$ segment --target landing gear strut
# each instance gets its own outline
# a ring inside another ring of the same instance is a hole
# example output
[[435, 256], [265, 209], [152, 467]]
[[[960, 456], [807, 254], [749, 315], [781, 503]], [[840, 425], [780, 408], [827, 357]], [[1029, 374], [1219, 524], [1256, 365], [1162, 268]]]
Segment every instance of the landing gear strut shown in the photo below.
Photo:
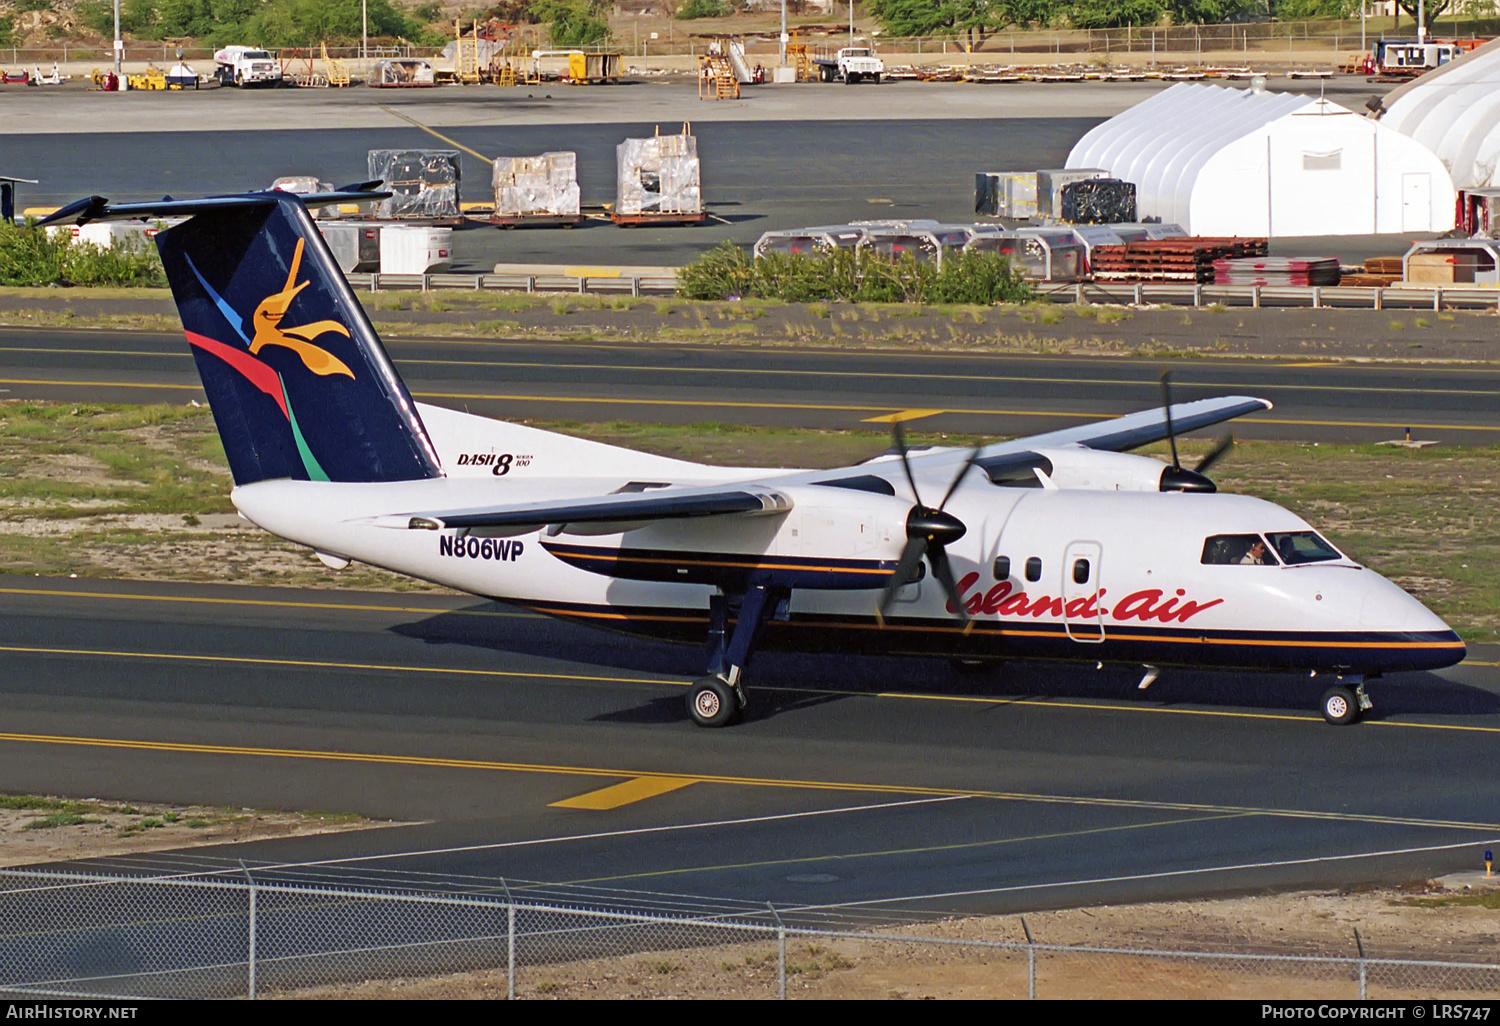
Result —
[[[689, 688], [686, 698], [687, 712], [698, 725], [706, 727], [722, 727], [737, 722], [742, 716], [746, 703], [743, 681], [744, 673], [765, 624], [772, 618], [783, 619], [787, 618], [790, 595], [788, 590], [755, 585], [739, 596], [716, 594], [710, 598], [710, 618], [708, 675], [699, 679]], [[729, 625], [731, 615], [735, 621], [731, 632]]]
[[1327, 722], [1334, 725], [1347, 725], [1359, 721], [1367, 710], [1373, 709], [1373, 703], [1364, 689], [1364, 675], [1346, 675], [1339, 678], [1340, 683], [1330, 688], [1322, 695], [1321, 712]]

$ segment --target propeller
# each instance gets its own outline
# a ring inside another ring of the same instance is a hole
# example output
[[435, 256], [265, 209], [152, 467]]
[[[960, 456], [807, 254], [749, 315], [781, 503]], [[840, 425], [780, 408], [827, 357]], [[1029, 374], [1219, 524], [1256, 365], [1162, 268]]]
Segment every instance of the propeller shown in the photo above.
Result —
[[904, 432], [900, 421], [893, 424], [894, 445], [916, 502], [908, 514], [906, 522], [907, 539], [896, 568], [881, 597], [877, 612], [882, 621], [900, 588], [910, 581], [920, 579], [919, 570], [924, 556], [966, 630], [972, 624], [963, 604], [945, 548], [965, 535], [966, 527], [957, 517], [945, 511], [946, 505], [982, 452], [982, 446], [976, 446], [959, 470], [937, 507], [929, 507], [923, 503], [910, 466]]
[[1210, 493], [1217, 491], [1215, 484], [1203, 473], [1222, 457], [1233, 444], [1232, 436], [1227, 436], [1202, 460], [1192, 469], [1182, 468], [1175, 438], [1175, 432], [1172, 415], [1172, 399], [1170, 379], [1170, 370], [1163, 370], [1160, 379], [1163, 409], [1167, 438], [1171, 449], [1172, 461], [1171, 466], [1163, 469], [1160, 480], [1159, 491], [1172, 491]]

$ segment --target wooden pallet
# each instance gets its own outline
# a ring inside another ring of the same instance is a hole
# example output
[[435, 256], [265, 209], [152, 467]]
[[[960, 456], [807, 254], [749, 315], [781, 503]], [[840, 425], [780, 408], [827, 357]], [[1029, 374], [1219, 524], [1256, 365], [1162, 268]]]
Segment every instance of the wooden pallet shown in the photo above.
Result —
[[707, 222], [707, 211], [693, 212], [646, 212], [627, 214], [611, 211], [610, 216], [614, 223], [623, 227], [634, 227], [644, 225], [670, 226], [679, 225], [700, 225]]
[[508, 215], [494, 214], [487, 218], [487, 222], [504, 229], [523, 227], [558, 227], [571, 228], [585, 221], [584, 215], [520, 214], [522, 215]]

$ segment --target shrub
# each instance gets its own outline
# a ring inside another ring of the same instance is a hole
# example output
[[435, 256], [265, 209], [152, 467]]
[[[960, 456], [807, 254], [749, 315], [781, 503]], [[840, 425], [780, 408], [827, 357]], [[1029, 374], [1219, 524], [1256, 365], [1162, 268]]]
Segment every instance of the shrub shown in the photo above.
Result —
[[32, 224], [21, 226], [0, 222], [0, 286], [86, 285], [159, 286], [165, 284], [164, 273], [154, 247], [149, 245], [129, 246], [105, 249], [88, 243], [72, 242], [63, 232], [52, 238]]
[[896, 260], [844, 248], [817, 255], [768, 255], [752, 261], [742, 249], [726, 242], [678, 271], [678, 293], [688, 299], [720, 300], [735, 296], [779, 299], [790, 302], [844, 301], [967, 304], [1028, 301], [1034, 295], [1030, 285], [1010, 264], [1008, 258], [994, 254], [955, 253], [946, 256], [941, 270], [908, 254]]
[[680, 20], [690, 20], [704, 18], [720, 18], [729, 16], [732, 12], [730, 5], [719, 0], [688, 0], [676, 12], [675, 17]]

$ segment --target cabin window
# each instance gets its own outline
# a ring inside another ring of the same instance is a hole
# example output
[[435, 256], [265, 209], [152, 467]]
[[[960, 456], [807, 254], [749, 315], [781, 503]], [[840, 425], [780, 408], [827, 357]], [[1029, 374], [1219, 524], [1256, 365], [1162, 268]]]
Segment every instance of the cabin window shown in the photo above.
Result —
[[1201, 561], [1205, 565], [1278, 565], [1278, 560], [1261, 536], [1254, 534], [1214, 535], [1205, 540]]
[[1342, 555], [1316, 532], [1304, 531], [1300, 532], [1270, 533], [1268, 537], [1282, 561], [1289, 565], [1295, 565], [1341, 559]]
[[1011, 569], [1009, 556], [999, 556], [995, 558], [993, 565], [993, 578], [997, 581], [1004, 581], [1010, 578]]
[[1042, 560], [1038, 557], [1033, 556], [1028, 558], [1025, 565], [1025, 577], [1028, 582], [1036, 582], [1041, 579], [1042, 571]]
[[1073, 581], [1080, 585], [1088, 583], [1091, 571], [1090, 564], [1088, 559], [1081, 558], [1074, 561], [1073, 568]]

